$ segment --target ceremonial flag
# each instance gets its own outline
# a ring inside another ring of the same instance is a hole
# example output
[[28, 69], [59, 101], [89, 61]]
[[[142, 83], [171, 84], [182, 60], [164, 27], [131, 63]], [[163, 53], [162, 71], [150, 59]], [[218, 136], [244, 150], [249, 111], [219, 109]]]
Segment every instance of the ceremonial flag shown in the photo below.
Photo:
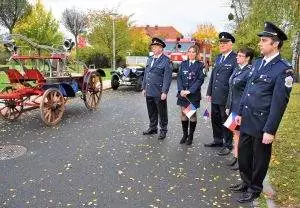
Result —
[[233, 112], [231, 112], [231, 113], [228, 117], [227, 119], [223, 125], [232, 131], [235, 130], [235, 129], [237, 125], [236, 121], [235, 123], [235, 119], [237, 115], [237, 114]]
[[196, 111], [196, 109], [194, 105], [193, 106], [191, 102], [183, 111], [184, 114], [190, 119], [190, 118]]

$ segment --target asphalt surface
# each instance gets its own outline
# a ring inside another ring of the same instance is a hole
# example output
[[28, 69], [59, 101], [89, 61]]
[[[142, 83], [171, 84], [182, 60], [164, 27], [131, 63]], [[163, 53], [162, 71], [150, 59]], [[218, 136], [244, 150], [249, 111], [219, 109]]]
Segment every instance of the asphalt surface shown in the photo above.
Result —
[[172, 82], [168, 99], [169, 119], [169, 129], [166, 140], [157, 140], [157, 135], [151, 136], [143, 136], [142, 131], [148, 128], [148, 118], [145, 101], [143, 96], [130, 87], [120, 87], [117, 91], [107, 90], [103, 93], [99, 109], [93, 112], [86, 109], [82, 100], [78, 98], [71, 100], [67, 105], [63, 119], [57, 127], [48, 127], [43, 124], [38, 110], [25, 113], [15, 122], [11, 123], [0, 120], [0, 146], [13, 145], [20, 145], [27, 148], [27, 153], [17, 158], [6, 160], [0, 160], [0, 207], [35, 207], [39, 208], [50, 207], [102, 207], [121, 208], [172, 207], [176, 208], [235, 207], [250, 207], [250, 204], [240, 206], [236, 201], [238, 194], [231, 192], [227, 187], [240, 181], [238, 172], [231, 171], [225, 164], [227, 159], [216, 154], [218, 150], [203, 147], [204, 142], [210, 142], [212, 138], [210, 122], [205, 123], [202, 115], [207, 104], [204, 100], [198, 112], [198, 124], [196, 129], [194, 142], [191, 147], [179, 144], [182, 135], [179, 114], [179, 109], [176, 105], [176, 80]]

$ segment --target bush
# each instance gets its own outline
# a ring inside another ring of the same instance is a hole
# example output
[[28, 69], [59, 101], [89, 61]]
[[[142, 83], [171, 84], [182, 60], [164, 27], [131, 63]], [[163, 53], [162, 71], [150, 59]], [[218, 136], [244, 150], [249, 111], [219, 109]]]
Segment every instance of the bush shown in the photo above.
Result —
[[[86, 48], [82, 48], [78, 49], [78, 60], [80, 60], [86, 63], [87, 66], [94, 64], [96, 68], [106, 68], [110, 66], [110, 62], [109, 59], [102, 54], [90, 47], [84, 47]], [[75, 54], [72, 54], [73, 57], [75, 57]]]
[[8, 51], [7, 50], [4, 46], [0, 45], [0, 65], [2, 65], [6, 64], [8, 59], [9, 59], [10, 55], [10, 52]]

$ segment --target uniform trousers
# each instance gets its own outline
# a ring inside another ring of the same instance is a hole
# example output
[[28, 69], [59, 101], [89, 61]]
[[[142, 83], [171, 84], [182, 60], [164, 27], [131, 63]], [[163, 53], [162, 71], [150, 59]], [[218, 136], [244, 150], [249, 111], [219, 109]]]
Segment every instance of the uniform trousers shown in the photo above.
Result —
[[268, 168], [271, 156], [272, 147], [272, 143], [270, 144], [262, 144], [262, 138], [258, 138], [247, 134], [241, 131], [238, 147], [238, 159], [240, 174], [242, 180], [248, 188], [248, 192], [256, 193], [261, 194], [263, 187], [263, 181], [266, 175]]
[[220, 105], [211, 103], [211, 119], [213, 131], [214, 142], [217, 143], [223, 143], [223, 137], [224, 139], [224, 146], [231, 150], [232, 148], [232, 139], [233, 135], [231, 131], [224, 126], [223, 124], [226, 120], [228, 117], [225, 112], [225, 105]]
[[150, 122], [149, 128], [156, 131], [158, 123], [158, 117], [159, 119], [159, 123], [161, 131], [165, 133], [167, 132], [168, 118], [167, 103], [167, 99], [163, 100], [162, 101], [160, 97], [154, 97], [146, 96], [146, 99], [148, 114]]

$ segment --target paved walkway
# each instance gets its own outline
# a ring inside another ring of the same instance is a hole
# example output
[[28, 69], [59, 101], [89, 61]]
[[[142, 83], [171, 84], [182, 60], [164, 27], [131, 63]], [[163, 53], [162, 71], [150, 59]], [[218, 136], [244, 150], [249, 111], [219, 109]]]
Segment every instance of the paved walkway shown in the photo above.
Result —
[[250, 204], [241, 205], [236, 202], [237, 194], [231, 192], [227, 187], [238, 182], [239, 176], [238, 172], [230, 171], [226, 165], [226, 157], [217, 156], [217, 150], [203, 147], [204, 143], [211, 141], [211, 133], [210, 123], [205, 123], [201, 116], [207, 104], [204, 100], [198, 112], [198, 123], [192, 147], [178, 144], [182, 134], [179, 116], [179, 109], [176, 105], [176, 80], [172, 82], [168, 99], [169, 119], [169, 129], [166, 140], [157, 140], [157, 135], [151, 136], [143, 136], [142, 131], [148, 127], [148, 117], [145, 102], [145, 98], [131, 87], [124, 86], [114, 90], [105, 90], [102, 95], [100, 107], [95, 111], [90, 111], [85, 108], [83, 101], [79, 98], [71, 100], [68, 104], [62, 120], [58, 126], [52, 127], [45, 126], [41, 120], [39, 110], [27, 112], [12, 124], [0, 119], [0, 146], [19, 145], [27, 148], [27, 152], [19, 157], [7, 160], [0, 160], [0, 207], [9, 208], [13, 207], [24, 208], [90, 207], [111, 208], [143, 208], [150, 207], [164, 208], [168, 207], [172, 208], [243, 207], [250, 207]]

